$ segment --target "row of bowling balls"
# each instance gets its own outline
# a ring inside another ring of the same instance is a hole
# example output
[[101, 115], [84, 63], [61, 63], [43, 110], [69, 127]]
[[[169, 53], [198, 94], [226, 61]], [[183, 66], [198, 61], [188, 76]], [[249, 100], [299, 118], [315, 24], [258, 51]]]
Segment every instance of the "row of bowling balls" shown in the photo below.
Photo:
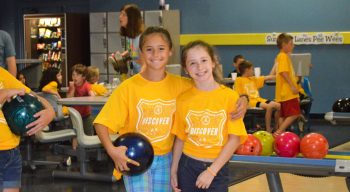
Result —
[[318, 133], [310, 133], [306, 135], [300, 140], [299, 136], [294, 133], [290, 132], [285, 132], [281, 134], [274, 138], [271, 133], [264, 131], [258, 131], [253, 134], [249, 134], [247, 140], [242, 144], [238, 148], [235, 153], [241, 155], [258, 155], [267, 156], [272, 155], [274, 151], [278, 156], [283, 157], [295, 157], [301, 152], [304, 157], [308, 158], [317, 159], [321, 159], [325, 157], [328, 153], [329, 145], [327, 139], [322, 135]]
[[335, 112], [350, 112], [350, 98], [343, 98], [341, 99], [340, 99], [334, 102], [333, 107], [332, 105], [332, 110]]

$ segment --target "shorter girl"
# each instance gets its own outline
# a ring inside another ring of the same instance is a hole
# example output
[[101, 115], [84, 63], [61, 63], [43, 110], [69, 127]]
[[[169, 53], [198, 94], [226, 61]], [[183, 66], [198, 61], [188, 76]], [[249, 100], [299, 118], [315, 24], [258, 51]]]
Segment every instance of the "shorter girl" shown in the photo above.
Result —
[[[61, 98], [61, 97], [58, 91], [60, 89], [62, 82], [62, 77], [61, 70], [57, 68], [53, 67], [50, 67], [43, 71], [43, 73], [40, 81], [39, 90], [40, 91], [44, 93], [55, 95], [57, 98], [57, 99]], [[62, 106], [62, 112], [64, 116], [67, 115], [68, 115], [68, 108], [64, 106], [63, 108]], [[56, 111], [56, 115], [61, 113]], [[54, 106], [55, 110], [57, 107]]]
[[173, 152], [173, 160], [171, 168], [171, 183], [174, 191], [196, 191], [200, 190], [209, 191], [228, 191], [228, 168], [227, 163], [237, 148], [245, 139], [247, 134], [245, 128], [242, 118], [235, 120], [230, 120], [230, 112], [234, 111], [239, 95], [234, 91], [218, 83], [220, 80], [220, 70], [212, 47], [208, 44], [202, 41], [193, 41], [184, 47], [182, 53], [182, 65], [186, 71], [194, 81], [195, 86], [179, 95], [177, 100], [174, 125], [172, 131], [176, 136]]

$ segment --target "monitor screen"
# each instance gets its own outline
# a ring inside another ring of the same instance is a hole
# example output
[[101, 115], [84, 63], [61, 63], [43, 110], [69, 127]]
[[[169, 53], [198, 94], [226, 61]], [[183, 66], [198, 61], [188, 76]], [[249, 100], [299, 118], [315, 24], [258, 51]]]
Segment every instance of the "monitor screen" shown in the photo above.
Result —
[[296, 75], [299, 76], [309, 76], [311, 64], [311, 53], [300, 53], [296, 54], [291, 54], [290, 57], [293, 64], [293, 67]]

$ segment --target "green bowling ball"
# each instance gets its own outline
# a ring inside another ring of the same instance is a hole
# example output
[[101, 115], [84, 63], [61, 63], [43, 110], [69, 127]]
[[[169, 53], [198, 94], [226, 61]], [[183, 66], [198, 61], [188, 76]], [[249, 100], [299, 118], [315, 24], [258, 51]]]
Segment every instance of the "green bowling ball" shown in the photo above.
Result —
[[36, 118], [32, 116], [45, 108], [43, 106], [41, 103], [38, 99], [38, 98], [34, 96], [29, 94], [24, 94], [26, 95], [20, 96], [18, 95], [13, 97], [9, 102], [6, 101], [3, 106], [2, 109], [4, 115], [7, 123], [13, 133], [20, 136], [24, 136], [29, 129], [26, 129], [26, 125], [36, 120]]
[[272, 134], [266, 131], [258, 131], [253, 134], [253, 135], [260, 140], [260, 141], [262, 145], [262, 150], [261, 155], [264, 156], [268, 156], [272, 155], [273, 151], [274, 138]]

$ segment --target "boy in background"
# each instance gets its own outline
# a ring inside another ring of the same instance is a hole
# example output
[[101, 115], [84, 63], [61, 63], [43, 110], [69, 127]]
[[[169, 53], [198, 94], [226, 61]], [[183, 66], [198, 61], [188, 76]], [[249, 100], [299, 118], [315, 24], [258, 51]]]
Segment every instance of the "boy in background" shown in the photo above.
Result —
[[242, 76], [236, 79], [234, 88], [240, 95], [244, 94], [248, 95], [249, 99], [249, 107], [258, 107], [262, 108], [266, 110], [265, 117], [265, 121], [266, 131], [272, 133], [271, 120], [272, 114], [274, 110], [276, 110], [274, 118], [275, 118], [275, 129], [278, 129], [278, 127], [280, 104], [276, 102], [260, 97], [259, 89], [263, 87], [266, 80], [271, 80], [276, 79], [274, 75], [255, 77], [254, 74], [254, 67], [252, 63], [248, 61], [243, 61], [239, 66], [239, 70]]
[[232, 78], [232, 73], [237, 73], [237, 77], [241, 76], [241, 74], [239, 70], [239, 64], [243, 62], [246, 59], [242, 56], [244, 55], [237, 55], [233, 58], [233, 62], [232, 65], [235, 69], [230, 73], [228, 74], [228, 78]]
[[275, 60], [276, 64], [276, 88], [275, 95], [276, 101], [281, 104], [281, 110], [279, 124], [279, 129], [275, 131], [274, 135], [276, 136], [280, 134], [286, 130], [299, 116], [301, 112], [300, 111], [299, 99], [297, 81], [291, 60], [289, 55], [292, 53], [294, 46], [293, 41], [293, 37], [285, 33], [283, 33], [278, 36], [277, 41], [277, 45], [280, 51]]

